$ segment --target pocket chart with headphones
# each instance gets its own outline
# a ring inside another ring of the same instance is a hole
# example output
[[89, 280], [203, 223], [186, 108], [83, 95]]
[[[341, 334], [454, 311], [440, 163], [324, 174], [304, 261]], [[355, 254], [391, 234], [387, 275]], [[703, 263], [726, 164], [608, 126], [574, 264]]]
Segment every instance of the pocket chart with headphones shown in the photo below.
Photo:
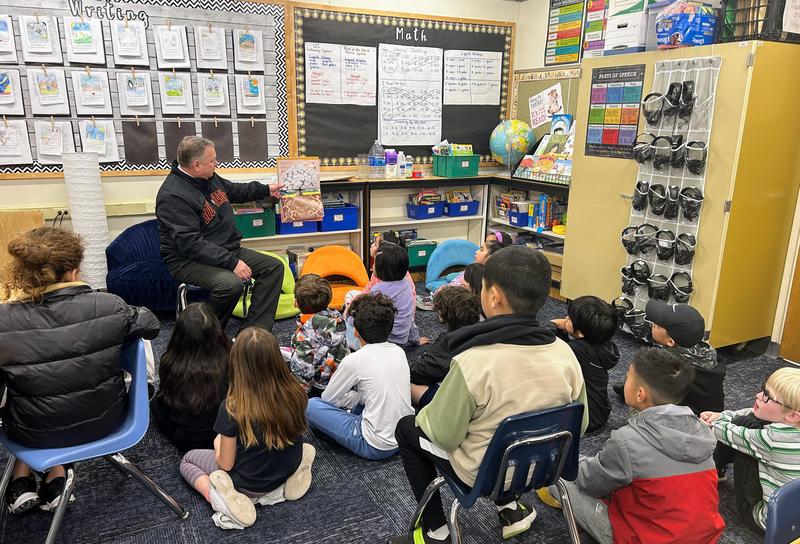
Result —
[[621, 295], [613, 303], [620, 316], [620, 326], [643, 338], [650, 328], [645, 320], [644, 307], [649, 299], [678, 303], [690, 303], [692, 295], [698, 288], [692, 281], [698, 232], [703, 206], [709, 141], [711, 135], [715, 93], [721, 64], [721, 57], [699, 57], [688, 59], [657, 61], [651, 90], [642, 99], [641, 110], [646, 122], [644, 131], [633, 140], [632, 157], [640, 166], [634, 188], [629, 224], [621, 231], [621, 241], [627, 253], [626, 263], [621, 269]]

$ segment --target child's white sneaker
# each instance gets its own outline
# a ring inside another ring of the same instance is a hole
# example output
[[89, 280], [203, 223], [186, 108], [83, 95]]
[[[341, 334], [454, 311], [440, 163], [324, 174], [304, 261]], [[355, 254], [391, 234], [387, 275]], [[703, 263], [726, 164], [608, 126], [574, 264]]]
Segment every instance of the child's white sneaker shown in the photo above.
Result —
[[266, 506], [277, 504], [285, 501], [284, 490], [284, 485], [282, 485], [274, 490], [258, 497], [251, 497], [250, 499], [255, 505]]
[[304, 443], [301, 462], [298, 468], [287, 480], [284, 485], [284, 495], [287, 500], [297, 500], [306, 494], [311, 484], [312, 476], [311, 467], [315, 458], [316, 451], [314, 447], [308, 443]]
[[256, 518], [255, 507], [249, 498], [236, 490], [230, 477], [227, 472], [220, 470], [210, 473], [210, 489], [209, 493], [212, 509], [217, 513], [212, 518], [217, 526], [224, 529], [242, 529], [253, 525]]

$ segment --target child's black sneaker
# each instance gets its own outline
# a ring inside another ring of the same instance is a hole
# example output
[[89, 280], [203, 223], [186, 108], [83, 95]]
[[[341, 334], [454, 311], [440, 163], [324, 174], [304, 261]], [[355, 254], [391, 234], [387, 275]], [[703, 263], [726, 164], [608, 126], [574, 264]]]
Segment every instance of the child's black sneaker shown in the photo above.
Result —
[[718, 482], [723, 482], [727, 480], [727, 467], [723, 467], [717, 469]]
[[[63, 477], [56, 477], [49, 481], [44, 480], [43, 479], [39, 490], [39, 494], [41, 501], [39, 508], [44, 511], [52, 511], [56, 509], [60, 502], [61, 496], [66, 485], [66, 478], [62, 476]], [[69, 502], [74, 502], [74, 496], [70, 496]]]
[[515, 509], [507, 508], [498, 511], [498, 515], [502, 529], [503, 538], [506, 539], [516, 536], [530, 529], [531, 526], [536, 517], [536, 512], [532, 506], [517, 500]]
[[37, 485], [35, 477], [31, 475], [27, 477], [22, 477], [12, 480], [8, 485], [5, 497], [9, 512], [12, 514], [21, 514], [30, 510], [40, 503], [40, 497], [37, 491]]

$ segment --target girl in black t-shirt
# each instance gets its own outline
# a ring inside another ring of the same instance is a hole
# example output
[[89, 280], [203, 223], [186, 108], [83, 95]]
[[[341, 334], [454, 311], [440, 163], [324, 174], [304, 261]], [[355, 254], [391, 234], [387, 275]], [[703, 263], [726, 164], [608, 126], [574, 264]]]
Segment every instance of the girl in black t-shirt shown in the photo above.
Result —
[[227, 396], [220, 405], [214, 429], [218, 433], [212, 450], [191, 450], [183, 457], [180, 468], [183, 478], [207, 499], [215, 511], [213, 521], [221, 528], [242, 528], [251, 526], [255, 521], [255, 503], [264, 505], [298, 499], [305, 494], [311, 483], [311, 467], [315, 454], [314, 447], [301, 441], [306, 427], [305, 412], [307, 397], [301, 385], [291, 373], [283, 360], [275, 336], [263, 329], [252, 327], [240, 332], [231, 351], [229, 365], [229, 387]]

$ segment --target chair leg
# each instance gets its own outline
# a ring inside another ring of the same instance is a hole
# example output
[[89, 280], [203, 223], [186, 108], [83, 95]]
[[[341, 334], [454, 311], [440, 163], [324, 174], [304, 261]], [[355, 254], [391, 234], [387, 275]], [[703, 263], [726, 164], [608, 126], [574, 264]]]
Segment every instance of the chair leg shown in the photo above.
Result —
[[120, 453], [104, 457], [108, 462], [117, 468], [122, 472], [133, 477], [147, 489], [173, 510], [177, 514], [179, 518], [184, 519], [189, 515], [187, 511], [158, 485], [143, 473]]
[[436, 491], [445, 484], [445, 480], [443, 477], [439, 476], [430, 483], [426, 489], [418, 504], [409, 528], [409, 532], [412, 534], [419, 524], [423, 513], [434, 492]]
[[176, 321], [182, 311], [186, 308], [187, 304], [187, 295], [188, 287], [186, 283], [181, 283], [178, 288], [177, 292], [176, 303]]
[[558, 479], [556, 485], [559, 490], [563, 512], [566, 520], [572, 544], [580, 544], [580, 540], [577, 525], [572, 508], [568, 490], [564, 484], [562, 479]]
[[448, 528], [450, 532], [450, 536], [451, 544], [461, 544], [462, 540], [461, 539], [460, 527], [458, 521], [458, 516], [461, 506], [460, 502], [456, 499], [454, 499], [451, 508], [450, 515], [447, 521]]
[[60, 527], [72, 494], [74, 483], [74, 471], [72, 467], [66, 469], [66, 482], [58, 503], [46, 539], [45, 544], [54, 544], [57, 538]]
[[9, 454], [9, 457], [7, 463], [6, 468], [0, 481], [0, 508], [5, 502], [5, 495], [7, 487], [11, 480], [16, 460], [16, 458], [13, 454]]
[[252, 280], [245, 282], [242, 295], [242, 313], [243, 319], [247, 319], [248, 309], [248, 298], [252, 284]]

